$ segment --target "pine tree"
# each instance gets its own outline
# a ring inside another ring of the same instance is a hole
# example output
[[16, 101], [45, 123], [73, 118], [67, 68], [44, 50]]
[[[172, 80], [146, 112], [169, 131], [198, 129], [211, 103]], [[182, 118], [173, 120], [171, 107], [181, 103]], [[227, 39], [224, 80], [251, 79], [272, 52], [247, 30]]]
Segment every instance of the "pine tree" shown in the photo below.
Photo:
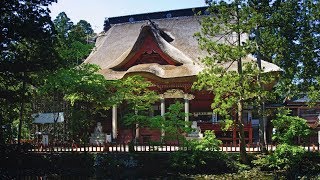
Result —
[[242, 120], [244, 107], [250, 105], [256, 105], [268, 97], [268, 92], [265, 86], [272, 82], [272, 77], [266, 74], [262, 74], [263, 70], [253, 59], [250, 54], [257, 52], [258, 46], [257, 41], [252, 41], [247, 37], [257, 26], [258, 16], [252, 17], [252, 11], [246, 2], [238, 1], [227, 3], [223, 1], [212, 3], [209, 9], [211, 16], [204, 18], [201, 23], [202, 27], [201, 32], [196, 34], [201, 48], [209, 53], [202, 61], [205, 66], [204, 71], [199, 74], [198, 81], [193, 85], [198, 89], [205, 89], [211, 91], [214, 95], [214, 99], [212, 105], [214, 111], [225, 117], [225, 121], [233, 124], [231, 114], [233, 113], [236, 119], [235, 124], [237, 129], [239, 129], [240, 151], [241, 159], [243, 163], [248, 163], [246, 151], [246, 145], [244, 131], [244, 125]]

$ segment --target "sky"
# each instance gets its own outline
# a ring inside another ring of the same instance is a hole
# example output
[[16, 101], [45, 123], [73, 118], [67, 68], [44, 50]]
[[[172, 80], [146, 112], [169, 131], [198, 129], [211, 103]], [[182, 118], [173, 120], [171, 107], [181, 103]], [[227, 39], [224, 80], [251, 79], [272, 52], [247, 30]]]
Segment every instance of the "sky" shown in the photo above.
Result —
[[90, 23], [95, 32], [98, 33], [103, 30], [103, 25], [105, 17], [115, 17], [119, 16], [153, 12], [171, 10], [178, 9], [191, 8], [205, 6], [204, 0], [58, 0], [58, 3], [53, 3], [53, 5], [48, 7], [50, 8], [52, 20], [61, 12], [65, 12], [72, 22], [76, 24], [80, 20], [85, 20]]

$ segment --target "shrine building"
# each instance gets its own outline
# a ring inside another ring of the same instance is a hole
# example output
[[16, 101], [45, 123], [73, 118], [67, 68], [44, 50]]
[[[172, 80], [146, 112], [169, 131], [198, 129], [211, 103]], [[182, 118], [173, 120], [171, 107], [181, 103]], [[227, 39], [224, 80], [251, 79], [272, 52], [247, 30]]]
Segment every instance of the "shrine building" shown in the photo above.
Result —
[[[207, 53], [200, 50], [196, 39], [193, 33], [200, 32], [201, 28], [200, 21], [203, 16], [195, 16], [193, 13], [201, 11], [203, 15], [208, 15], [205, 7], [201, 8], [185, 9], [117, 17], [109, 18], [105, 27], [105, 31], [98, 36], [95, 47], [85, 62], [95, 64], [101, 67], [100, 73], [108, 80], [115, 80], [127, 77], [133, 75], [140, 75], [155, 84], [153, 88], [160, 95], [160, 101], [154, 104], [152, 114], [155, 115], [164, 115], [169, 105], [177, 101], [183, 102], [185, 112], [191, 115], [185, 118], [186, 121], [195, 121], [203, 133], [206, 130], [215, 130], [216, 136], [226, 143], [232, 143], [236, 144], [238, 141], [237, 128], [233, 128], [226, 132], [222, 131], [219, 123], [220, 117], [212, 111], [211, 106], [213, 95], [206, 91], [195, 91], [191, 89], [193, 83], [197, 78], [197, 74], [202, 71], [204, 66], [199, 59], [204, 57]], [[105, 133], [111, 134], [113, 141], [120, 142], [127, 142], [131, 140], [131, 130], [121, 125], [121, 119], [124, 107], [120, 106], [114, 106], [110, 111], [110, 115], [105, 120], [101, 121]], [[258, 120], [252, 108], [249, 108], [244, 111], [244, 119], [246, 140], [251, 143], [258, 140]], [[153, 130], [146, 128], [141, 128], [137, 134], [139, 142], [160, 141], [161, 137], [161, 130]], [[262, 60], [262, 67], [265, 72], [281, 72], [280, 68], [274, 64]], [[253, 56], [247, 56], [242, 62], [257, 61]], [[237, 63], [232, 63], [230, 69], [237, 70]]]

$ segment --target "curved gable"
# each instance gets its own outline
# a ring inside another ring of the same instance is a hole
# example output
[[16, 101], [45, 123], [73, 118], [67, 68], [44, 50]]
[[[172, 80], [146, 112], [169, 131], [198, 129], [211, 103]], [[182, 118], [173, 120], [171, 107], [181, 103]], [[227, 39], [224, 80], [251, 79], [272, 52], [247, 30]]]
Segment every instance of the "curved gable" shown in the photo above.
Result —
[[173, 65], [178, 66], [182, 65], [182, 63], [174, 59], [169, 55], [163, 51], [161, 44], [163, 44], [159, 40], [160, 37], [158, 35], [152, 27], [148, 25], [143, 26], [137, 39], [132, 48], [128, 50], [122, 55], [112, 64], [110, 68], [114, 70], [127, 70], [131, 67], [140, 64], [145, 64], [156, 63], [162, 65]]

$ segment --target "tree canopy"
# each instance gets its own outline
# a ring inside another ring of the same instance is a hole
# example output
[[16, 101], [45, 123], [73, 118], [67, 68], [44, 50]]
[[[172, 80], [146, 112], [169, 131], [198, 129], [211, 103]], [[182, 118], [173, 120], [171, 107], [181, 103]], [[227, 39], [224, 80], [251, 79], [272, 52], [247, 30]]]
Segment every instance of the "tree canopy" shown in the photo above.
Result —
[[54, 25], [57, 32], [58, 41], [56, 42], [55, 47], [56, 51], [58, 52], [59, 56], [62, 60], [62, 64], [67, 67], [72, 67], [81, 64], [83, 61], [89, 54], [94, 46], [92, 39], [95, 35], [91, 26], [88, 22], [84, 20], [80, 20], [76, 25], [70, 19], [65, 12], [61, 12], [54, 20]]
[[[263, 86], [272, 83], [272, 77], [266, 74], [262, 75], [263, 71], [260, 60], [244, 60], [250, 58], [250, 54], [257, 52], [257, 41], [252, 41], [247, 37], [256, 27], [258, 23], [255, 19], [258, 15], [252, 16], [250, 6], [242, 1], [238, 1], [227, 3], [222, 1], [212, 3], [209, 9], [211, 15], [203, 19], [201, 23], [202, 27], [201, 32], [196, 34], [201, 48], [209, 53], [202, 61], [205, 65], [205, 69], [198, 75], [198, 81], [194, 84], [194, 88], [210, 90], [214, 96], [213, 102], [211, 106], [214, 111], [224, 117], [229, 127], [234, 123], [239, 130], [240, 146], [241, 159], [244, 163], [248, 162], [245, 149], [244, 131], [243, 127], [242, 114], [244, 107], [259, 104], [261, 100], [267, 98], [268, 92]], [[236, 66], [236, 69], [231, 69], [231, 66]], [[231, 122], [236, 117], [236, 123]]]
[[54, 50], [54, 26], [51, 20], [47, 6], [56, 1], [52, 0], [39, 0], [35, 1], [17, 0], [3, 0], [0, 3], [0, 47], [1, 54], [0, 61], [0, 107], [3, 110], [0, 115], [0, 127], [4, 123], [9, 124], [20, 116], [18, 139], [21, 139], [21, 133], [22, 124], [21, 120], [24, 116], [25, 103], [30, 101], [32, 87], [37, 86], [41, 81], [41, 75], [49, 72], [55, 69], [59, 63]]

